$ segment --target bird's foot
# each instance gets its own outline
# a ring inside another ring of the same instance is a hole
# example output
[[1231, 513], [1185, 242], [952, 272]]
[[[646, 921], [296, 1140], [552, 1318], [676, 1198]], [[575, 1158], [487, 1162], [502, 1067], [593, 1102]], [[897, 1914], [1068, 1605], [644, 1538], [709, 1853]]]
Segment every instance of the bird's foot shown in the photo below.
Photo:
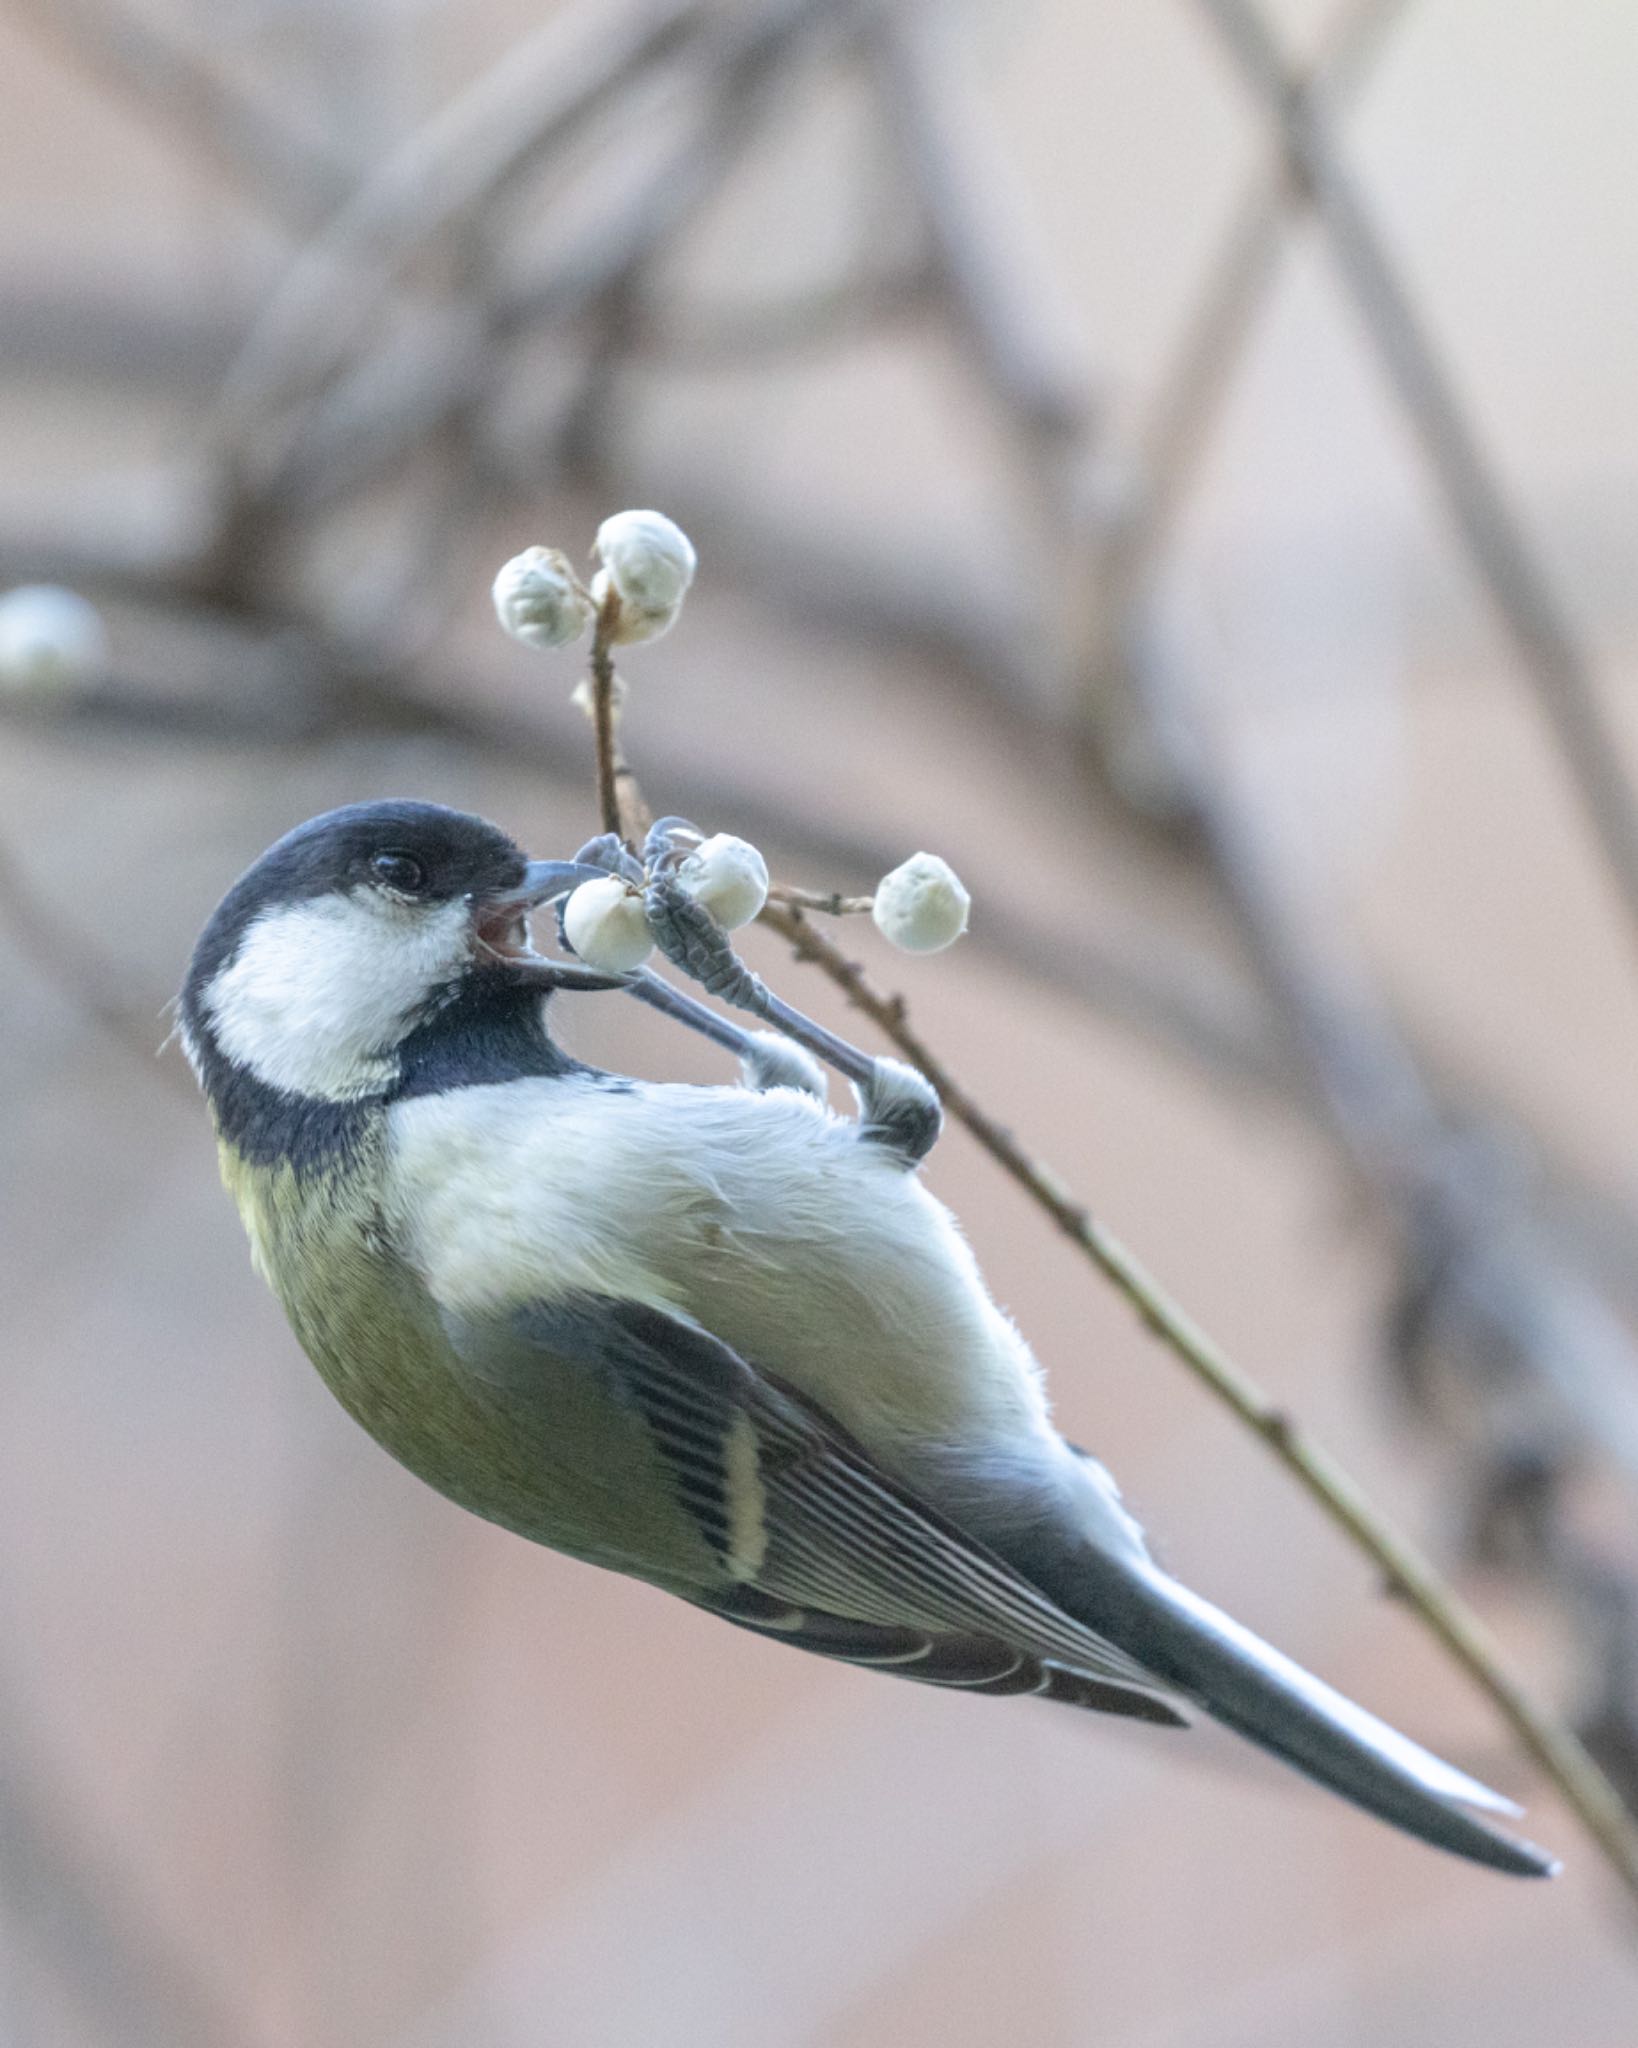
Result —
[[694, 899], [669, 870], [652, 871], [644, 901], [650, 930], [661, 953], [708, 994], [764, 1018], [769, 1015], [769, 995], [765, 985], [737, 956], [726, 933], [706, 909]]
[[642, 849], [642, 861], [647, 874], [652, 877], [673, 873], [685, 858], [704, 842], [705, 835], [689, 821], [678, 816], [666, 816], [655, 821], [650, 827]]
[[923, 1159], [939, 1135], [943, 1116], [935, 1093], [918, 1073], [896, 1061], [874, 1059], [788, 1005], [740, 960], [720, 923], [683, 887], [676, 870], [703, 838], [697, 828], [679, 816], [658, 820], [646, 836], [642, 855], [648, 878], [644, 901], [650, 930], [661, 953], [706, 993], [772, 1024], [792, 1044], [784, 1054], [749, 1055], [745, 1069], [753, 1087], [796, 1085], [824, 1099], [823, 1080], [812, 1060], [830, 1065], [854, 1085], [861, 1104], [863, 1137], [913, 1166]]

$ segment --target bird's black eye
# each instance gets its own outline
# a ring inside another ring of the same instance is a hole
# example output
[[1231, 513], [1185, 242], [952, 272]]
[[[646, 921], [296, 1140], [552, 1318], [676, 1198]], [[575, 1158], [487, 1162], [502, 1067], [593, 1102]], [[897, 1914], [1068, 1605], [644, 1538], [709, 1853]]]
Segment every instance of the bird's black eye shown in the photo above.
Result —
[[380, 884], [398, 894], [409, 896], [419, 895], [427, 889], [429, 877], [424, 863], [413, 855], [396, 851], [384, 851], [371, 856], [370, 867], [373, 878]]

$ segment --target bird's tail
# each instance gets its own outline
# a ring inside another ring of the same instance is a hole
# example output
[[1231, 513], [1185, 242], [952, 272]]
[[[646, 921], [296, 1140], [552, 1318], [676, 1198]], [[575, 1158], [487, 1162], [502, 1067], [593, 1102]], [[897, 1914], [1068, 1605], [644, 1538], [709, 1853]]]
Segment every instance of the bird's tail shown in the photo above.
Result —
[[1366, 1810], [1437, 1847], [1515, 1875], [1549, 1876], [1558, 1868], [1556, 1860], [1533, 1844], [1506, 1834], [1465, 1810], [1474, 1806], [1513, 1815], [1515, 1804], [1434, 1756], [1306, 1671], [1148, 1562], [1098, 1551], [1078, 1555], [1072, 1586], [1054, 1586], [1055, 1597], [1073, 1596], [1072, 1612], [1125, 1649], [1220, 1722]]

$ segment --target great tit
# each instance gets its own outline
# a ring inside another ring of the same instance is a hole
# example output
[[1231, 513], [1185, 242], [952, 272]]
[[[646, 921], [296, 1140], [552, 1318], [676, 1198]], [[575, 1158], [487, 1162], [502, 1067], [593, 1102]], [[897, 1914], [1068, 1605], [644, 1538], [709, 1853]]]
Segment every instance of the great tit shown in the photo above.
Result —
[[[1553, 1859], [1465, 1809], [1518, 1810], [1314, 1678], [1160, 1569], [1104, 1467], [1057, 1434], [1031, 1349], [990, 1295], [960, 1229], [915, 1171], [938, 1129], [938, 1105], [920, 1076], [892, 1061], [862, 1062], [857, 1120], [832, 1113], [813, 1062], [780, 1036], [748, 1033], [647, 973], [627, 982], [534, 952], [526, 916], [599, 865], [532, 861], [483, 819], [424, 803], [382, 802], [333, 810], [281, 838], [229, 891], [199, 937], [180, 1000], [182, 1041], [213, 1112], [222, 1168], [262, 1271], [310, 1358], [344, 1407], [397, 1459], [454, 1502], [529, 1539], [656, 1585], [745, 1629], [847, 1662], [972, 1693], [1028, 1694], [1174, 1726], [1191, 1704], [1410, 1835], [1510, 1874], [1550, 1874]], [[649, 1084], [568, 1057], [549, 1030], [554, 990], [628, 985], [743, 1053], [740, 1085]], [[713, 939], [672, 890], [652, 906], [685, 966]]]

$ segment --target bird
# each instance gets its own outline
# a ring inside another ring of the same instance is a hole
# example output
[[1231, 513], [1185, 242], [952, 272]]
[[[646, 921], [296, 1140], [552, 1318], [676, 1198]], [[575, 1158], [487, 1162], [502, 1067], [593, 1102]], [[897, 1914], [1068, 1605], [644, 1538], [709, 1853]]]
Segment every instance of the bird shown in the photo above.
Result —
[[[1412, 1837], [1514, 1876], [1551, 1875], [1553, 1857], [1483, 1816], [1519, 1809], [1314, 1677], [1162, 1569], [1106, 1468], [1055, 1428], [1041, 1370], [1021, 1331], [991, 1296], [964, 1234], [918, 1170], [940, 1129], [938, 1097], [912, 1067], [855, 1056], [856, 1116], [832, 1109], [816, 1061], [781, 1031], [748, 1033], [655, 974], [612, 976], [534, 948], [528, 917], [590, 874], [642, 871], [614, 840], [595, 842], [576, 861], [532, 861], [498, 825], [437, 804], [397, 800], [346, 805], [286, 833], [231, 886], [198, 937], [179, 1000], [179, 1033], [213, 1119], [222, 1172], [264, 1276], [302, 1347], [344, 1409], [406, 1468], [463, 1509], [571, 1557], [645, 1581], [763, 1638], [928, 1684], [988, 1695], [1029, 1695], [1170, 1727], [1200, 1712]], [[628, 987], [740, 1052], [739, 1078], [717, 1085], [632, 1079], [570, 1057], [553, 1034], [553, 1007], [580, 990]], [[674, 879], [657, 871], [648, 906], [668, 956], [744, 1007], [789, 1019]]]

